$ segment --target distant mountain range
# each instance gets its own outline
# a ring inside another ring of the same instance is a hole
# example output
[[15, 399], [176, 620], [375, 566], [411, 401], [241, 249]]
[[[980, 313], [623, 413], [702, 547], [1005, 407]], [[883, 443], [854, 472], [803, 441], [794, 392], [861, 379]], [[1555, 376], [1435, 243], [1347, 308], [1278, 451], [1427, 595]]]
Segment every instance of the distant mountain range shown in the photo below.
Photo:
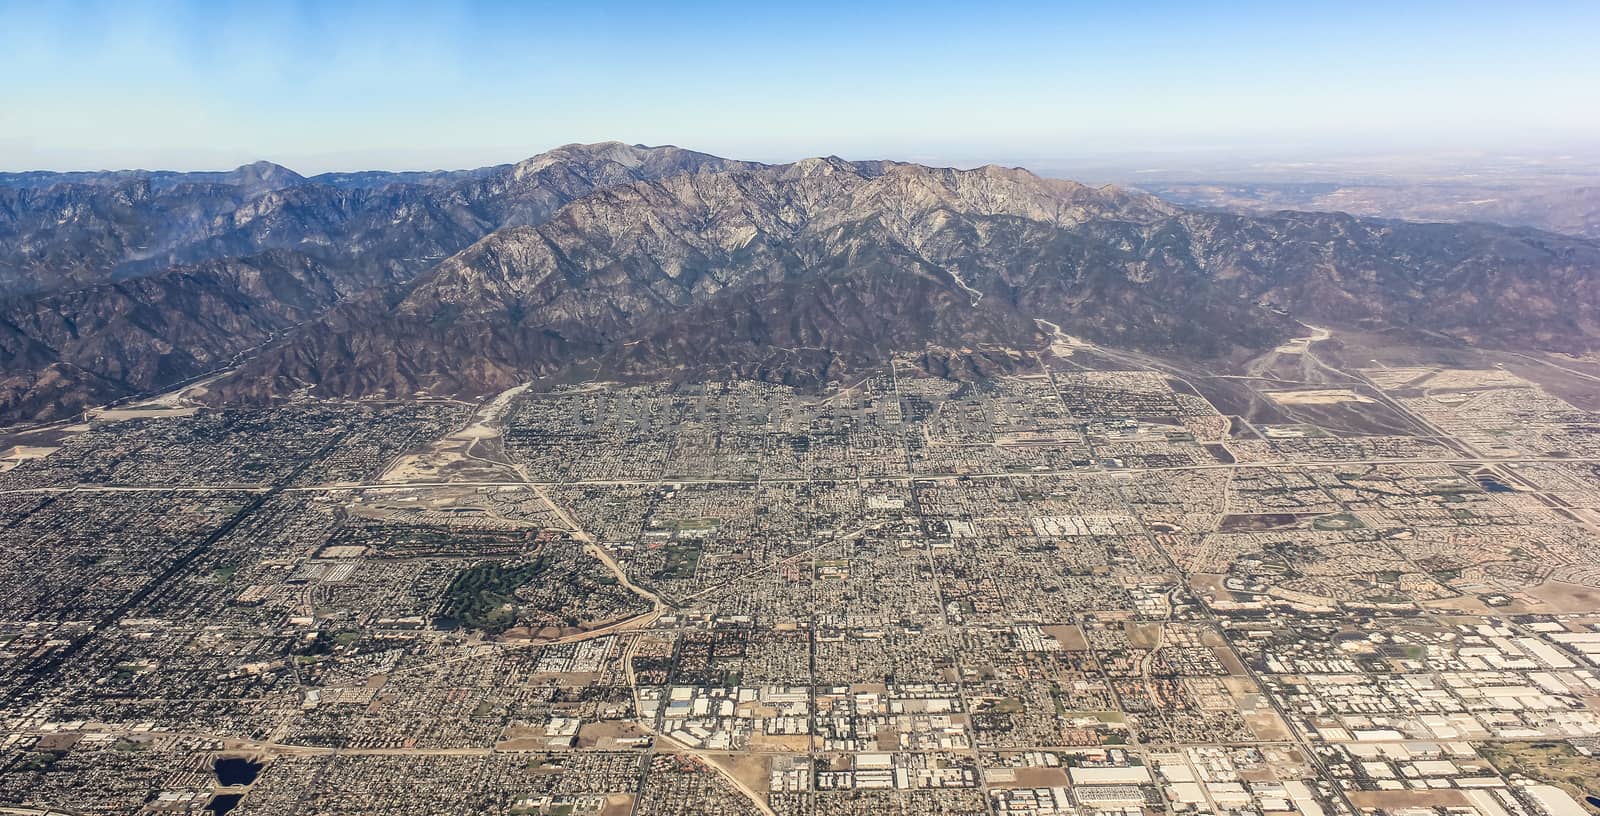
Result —
[[266, 162], [223, 173], [0, 173], [0, 421], [46, 420], [107, 401], [161, 389], [240, 362], [211, 389], [221, 399], [268, 399], [312, 386], [323, 396], [485, 394], [532, 377], [752, 377], [806, 386], [859, 375], [895, 354], [911, 355], [932, 373], [962, 378], [1005, 369], [1048, 342], [1038, 320], [1097, 342], [1173, 355], [1224, 356], [1262, 350], [1302, 331], [1298, 323], [1405, 330], [1443, 342], [1584, 351], [1600, 346], [1600, 242], [1527, 229], [1474, 224], [1418, 224], [1326, 213], [1236, 214], [1190, 211], [1144, 192], [1040, 178], [1024, 170], [986, 167], [968, 171], [824, 158], [777, 166], [733, 161], [674, 147], [568, 145], [513, 165], [442, 173], [339, 173], [307, 178]]

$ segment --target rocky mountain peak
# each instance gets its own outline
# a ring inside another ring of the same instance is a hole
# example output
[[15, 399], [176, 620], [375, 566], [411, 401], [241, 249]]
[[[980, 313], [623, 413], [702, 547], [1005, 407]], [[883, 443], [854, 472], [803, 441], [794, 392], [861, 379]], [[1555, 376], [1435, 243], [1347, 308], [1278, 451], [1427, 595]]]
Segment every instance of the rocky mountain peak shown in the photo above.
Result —
[[836, 156], [831, 155], [826, 157], [814, 157], [804, 158], [785, 166], [780, 174], [785, 178], [798, 179], [842, 173], [857, 175], [861, 173], [861, 167]]
[[512, 173], [515, 178], [522, 179], [552, 168], [565, 168], [587, 173], [608, 173], [613, 176], [639, 178], [660, 176], [671, 172], [696, 171], [709, 168], [722, 169], [738, 166], [755, 166], [750, 163], [734, 161], [669, 145], [659, 146], [630, 145], [619, 141], [567, 144], [533, 156], [513, 166]]
[[246, 193], [251, 195], [285, 188], [304, 183], [306, 178], [293, 170], [272, 162], [263, 160], [241, 166], [223, 175], [220, 180], [226, 184], [242, 188]]

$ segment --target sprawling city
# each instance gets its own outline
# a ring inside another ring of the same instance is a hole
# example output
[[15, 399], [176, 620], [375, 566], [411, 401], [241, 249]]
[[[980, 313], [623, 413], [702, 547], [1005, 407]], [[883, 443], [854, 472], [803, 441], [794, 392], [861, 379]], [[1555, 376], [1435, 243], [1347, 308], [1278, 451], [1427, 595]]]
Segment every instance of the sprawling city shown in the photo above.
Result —
[[411, 0], [0, 0], [0, 816], [1600, 816], [1600, 3], [1590, 0], [796, 2]]
[[[1314, 355], [1329, 333], [1319, 329], [1272, 352], [1260, 377], [1199, 379], [1077, 342], [1060, 342], [1013, 375], [968, 384], [924, 376], [898, 362], [856, 384], [813, 394], [747, 381], [670, 385], [581, 384], [470, 401], [294, 401], [252, 410], [199, 408], [186, 392], [100, 411], [4, 452], [0, 624], [0, 799], [12, 813], [455, 814], [1214, 814], [1576, 816], [1600, 776], [1600, 418], [1507, 366], [1386, 365], [1336, 371]], [[1323, 371], [1315, 386], [1293, 381], [1294, 369]]]

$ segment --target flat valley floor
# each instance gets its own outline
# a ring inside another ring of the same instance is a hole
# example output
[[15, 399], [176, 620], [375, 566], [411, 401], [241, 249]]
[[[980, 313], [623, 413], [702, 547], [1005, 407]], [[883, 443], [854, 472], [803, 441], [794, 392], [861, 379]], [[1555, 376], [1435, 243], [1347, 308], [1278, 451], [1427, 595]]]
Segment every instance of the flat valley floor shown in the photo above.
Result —
[[926, 378], [900, 363], [863, 382], [813, 395], [750, 382], [517, 389], [483, 401], [297, 401], [270, 408], [212, 410], [172, 399], [100, 412], [80, 423], [15, 434], [0, 459], [0, 813], [465, 814], [1337, 814], [1374, 813], [1560, 816], [1600, 808], [1600, 653], [1600, 371], [1594, 360], [1318, 351], [1341, 341], [1320, 331], [1230, 374], [1207, 374], [1108, 350], [1066, 345], [1016, 376], [969, 384]]

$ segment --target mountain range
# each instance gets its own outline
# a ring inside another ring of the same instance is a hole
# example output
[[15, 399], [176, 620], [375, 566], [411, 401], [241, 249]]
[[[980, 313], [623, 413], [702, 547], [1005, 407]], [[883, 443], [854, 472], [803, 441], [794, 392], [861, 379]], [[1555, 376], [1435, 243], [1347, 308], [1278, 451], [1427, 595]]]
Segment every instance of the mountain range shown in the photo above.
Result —
[[1406, 332], [1446, 343], [1581, 352], [1600, 348], [1600, 241], [1480, 223], [1429, 224], [1309, 212], [1236, 213], [1188, 210], [1144, 192], [1048, 179], [1015, 168], [946, 169], [890, 161], [850, 162], [831, 157], [778, 165], [734, 161], [674, 147], [571, 144], [512, 165], [441, 173], [344, 173], [307, 177], [265, 162], [224, 173], [0, 173], [0, 422], [43, 421], [228, 369], [209, 389], [220, 400], [264, 400], [303, 390], [329, 397], [485, 394], [530, 379], [751, 377], [806, 387], [857, 376], [900, 354], [939, 376], [972, 377], [1012, 367], [1049, 342], [1042, 321], [1097, 343], [1176, 356], [1227, 357], [1258, 352], [1304, 332], [1301, 323]]

